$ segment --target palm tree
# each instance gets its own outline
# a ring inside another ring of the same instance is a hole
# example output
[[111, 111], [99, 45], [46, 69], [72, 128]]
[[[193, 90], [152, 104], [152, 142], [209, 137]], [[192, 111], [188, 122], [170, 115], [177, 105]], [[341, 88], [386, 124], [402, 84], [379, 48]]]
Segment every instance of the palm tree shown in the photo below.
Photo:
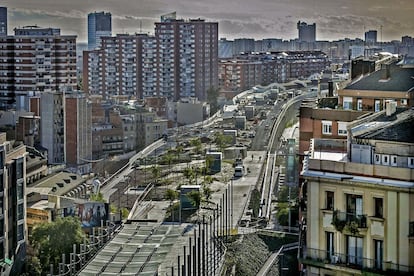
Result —
[[216, 132], [214, 141], [216, 145], [220, 150], [221, 152], [225, 151], [223, 150], [230, 145], [232, 140], [232, 137], [228, 135], [224, 135], [223, 133]]
[[183, 172], [184, 178], [185, 176], [188, 180], [191, 185], [195, 176], [195, 172], [194, 172], [193, 168], [188, 167], [184, 169]]
[[180, 154], [184, 151], [184, 147], [181, 145], [177, 145], [176, 149], [175, 149], [176, 151], [178, 162], [180, 162]]
[[178, 191], [171, 189], [167, 189], [165, 192], [165, 198], [170, 201], [170, 205], [169, 208], [171, 212], [172, 220], [173, 222], [174, 220], [174, 209], [172, 203], [177, 199], [179, 195]]
[[194, 149], [195, 154], [200, 154], [202, 146], [202, 142], [201, 142], [200, 138], [195, 138], [190, 140], [190, 145], [195, 148]]
[[169, 173], [171, 173], [171, 164], [173, 160], [173, 156], [171, 152], [169, 151], [168, 150], [167, 155], [166, 153], [163, 157], [165, 163], [169, 165], [168, 166]]
[[209, 186], [205, 185], [203, 187], [203, 191], [204, 197], [206, 202], [208, 203], [210, 202], [213, 191], [212, 190]]

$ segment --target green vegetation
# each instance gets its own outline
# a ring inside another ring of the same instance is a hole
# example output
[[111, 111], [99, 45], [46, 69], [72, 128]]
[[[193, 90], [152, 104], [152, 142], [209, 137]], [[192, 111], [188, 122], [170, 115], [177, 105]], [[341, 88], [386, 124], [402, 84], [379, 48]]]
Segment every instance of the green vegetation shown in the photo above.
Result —
[[223, 152], [225, 148], [229, 146], [231, 143], [233, 138], [232, 137], [228, 135], [224, 135], [223, 133], [217, 132], [214, 135], [214, 142], [221, 152]]
[[[235, 240], [234, 242], [228, 243], [226, 245], [228, 249], [225, 262], [226, 270], [226, 275], [230, 275], [229, 272], [235, 265], [236, 275], [256, 275], [264, 264], [270, 255], [280, 249], [282, 245], [298, 241], [297, 240], [297, 236], [289, 235], [270, 236], [265, 234], [250, 234], [248, 235], [244, 235], [242, 239]], [[289, 275], [297, 275], [297, 262], [296, 257], [297, 251], [292, 251], [283, 253], [283, 260], [279, 260], [283, 266], [289, 268]], [[278, 267], [278, 263], [275, 263], [268, 275], [277, 275]]]
[[251, 193], [250, 200], [248, 208], [251, 209], [252, 209], [252, 217], [257, 218], [259, 214], [260, 203], [260, 199], [261, 195], [259, 191], [257, 189], [253, 189]]
[[210, 113], [213, 114], [215, 113], [219, 110], [219, 106], [217, 101], [219, 94], [219, 88], [213, 87], [212, 85], [207, 91], [207, 101], [210, 105]]
[[[56, 265], [61, 261], [62, 253], [69, 257], [69, 255], [73, 249], [73, 244], [78, 245], [83, 242], [85, 235], [81, 227], [80, 220], [76, 217], [67, 217], [63, 218], [58, 218], [53, 222], [42, 223], [34, 227], [30, 241], [33, 247], [35, 255], [32, 259], [32, 263], [40, 263], [40, 270], [46, 274], [50, 269], [50, 264]], [[55, 272], [57, 268], [55, 267]]]
[[102, 203], [106, 202], [104, 198], [103, 199], [103, 194], [100, 192], [99, 192], [96, 194], [92, 193], [90, 196], [90, 200], [92, 201], [99, 202], [104, 202]]

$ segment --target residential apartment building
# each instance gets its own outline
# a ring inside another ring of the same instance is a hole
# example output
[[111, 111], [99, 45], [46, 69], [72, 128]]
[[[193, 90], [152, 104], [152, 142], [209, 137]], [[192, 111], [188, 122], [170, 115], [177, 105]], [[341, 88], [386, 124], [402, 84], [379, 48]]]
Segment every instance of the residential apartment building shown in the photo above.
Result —
[[120, 34], [115, 37], [101, 37], [101, 49], [97, 50], [85, 51], [83, 57], [83, 84], [85, 93], [92, 95], [101, 95], [106, 99], [115, 95], [123, 95], [136, 98], [141, 98], [144, 96], [153, 96], [156, 92], [154, 84], [156, 79], [155, 63], [155, 38], [144, 34], [126, 35]]
[[9, 109], [28, 110], [28, 97], [40, 92], [56, 92], [68, 87], [76, 90], [77, 83], [76, 70], [76, 36], [72, 36], [60, 35], [60, 30], [51, 28], [25, 27], [15, 29], [15, 36], [0, 36], [0, 109], [5, 110]]
[[88, 49], [91, 50], [95, 49], [101, 46], [101, 37], [108, 36], [112, 36], [112, 22], [111, 13], [99, 12], [88, 13]]
[[155, 22], [155, 36], [157, 40], [157, 72], [158, 76], [156, 84], [157, 95], [163, 97], [176, 101], [182, 98], [196, 97], [203, 101], [207, 99], [207, 90], [211, 87], [218, 87], [218, 22], [207, 22], [201, 19], [191, 19], [187, 21], [182, 19], [168, 18], [164, 18], [159, 22]]
[[327, 98], [311, 98], [302, 102], [299, 111], [299, 123], [300, 127], [299, 132], [299, 154], [303, 154], [310, 149], [311, 138], [318, 139], [347, 139], [347, 125], [361, 116], [367, 113], [366, 111], [347, 110], [337, 109], [338, 103], [338, 97], [329, 97]]
[[84, 93], [77, 91], [68, 91], [64, 93], [58, 92], [53, 93], [47, 92], [42, 93], [39, 97], [32, 97], [30, 106], [35, 115], [40, 116], [40, 146], [47, 150], [47, 158], [49, 164], [65, 164], [69, 170], [81, 174], [89, 173], [91, 171], [92, 147], [92, 133], [91, 129], [92, 121], [92, 109], [89, 101]]
[[286, 82], [292, 79], [306, 78], [317, 72], [319, 74], [330, 66], [330, 62], [327, 56], [323, 53], [319, 51], [288, 51], [284, 52], [273, 52], [245, 53], [230, 59], [224, 59], [219, 62], [219, 82], [221, 90], [226, 91], [239, 92], [250, 88], [256, 85], [267, 85], [276, 82]]
[[64, 145], [65, 149], [65, 163], [68, 169], [73, 172], [82, 175], [91, 172], [92, 168], [92, 163], [89, 161], [92, 160], [92, 128], [91, 130], [92, 122], [92, 109], [90, 101], [88, 100], [83, 92], [72, 92], [70, 93], [65, 93], [64, 98], [64, 120], [65, 141]]
[[58, 93], [44, 92], [38, 97], [32, 99], [33, 103], [38, 101], [40, 121], [40, 145], [47, 150], [48, 164], [65, 164], [65, 116], [63, 93]]
[[207, 90], [212, 87], [218, 87], [218, 22], [206, 22], [200, 19], [178, 20], [173, 17], [162, 17], [161, 22], [155, 23], [155, 38], [144, 34], [126, 35], [118, 35], [114, 37], [102, 37], [101, 47], [99, 51], [84, 52], [84, 71], [83, 75], [85, 92], [92, 94], [101, 94], [106, 99], [113, 95], [121, 95], [134, 96], [140, 99], [150, 97], [164, 97], [170, 100], [177, 100], [183, 97], [196, 97], [202, 100], [207, 100]]
[[22, 144], [15, 144], [14, 141], [7, 141], [6, 137], [6, 133], [0, 133], [0, 162], [1, 166], [0, 175], [0, 229], [0, 261], [4, 264], [1, 268], [2, 273], [6, 271], [12, 275], [20, 275], [23, 267], [23, 261], [26, 255], [27, 234], [26, 223], [26, 165], [26, 147]]
[[241, 92], [251, 88], [256, 85], [263, 83], [262, 74], [262, 69], [263, 63], [259, 61], [237, 60], [221, 60], [219, 67], [219, 86], [222, 91]]
[[398, 108], [394, 110], [381, 111], [348, 124], [348, 137], [347, 141], [335, 139], [312, 139], [301, 174], [304, 180], [302, 187], [304, 197], [300, 200], [303, 211], [300, 256], [302, 271], [308, 275], [351, 275], [369, 273], [391, 275], [411, 275], [414, 271], [414, 196], [412, 192], [414, 185], [414, 132], [412, 127], [414, 122], [414, 110]]
[[390, 101], [395, 102], [397, 106], [410, 107], [414, 106], [414, 80], [412, 77], [414, 74], [414, 69], [412, 65], [403, 63], [405, 61], [396, 62], [392, 60], [387, 63], [378, 63], [374, 72], [370, 74], [362, 76], [354, 81], [343, 89], [338, 90], [339, 103], [339, 107], [348, 110], [371, 111], [377, 112], [385, 109], [386, 103]]

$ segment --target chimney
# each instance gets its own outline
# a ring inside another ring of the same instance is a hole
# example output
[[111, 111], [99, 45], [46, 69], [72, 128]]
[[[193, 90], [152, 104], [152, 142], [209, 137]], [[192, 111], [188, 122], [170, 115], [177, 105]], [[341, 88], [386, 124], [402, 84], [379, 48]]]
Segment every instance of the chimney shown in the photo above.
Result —
[[333, 81], [328, 81], [328, 97], [333, 97]]
[[389, 80], [390, 76], [390, 64], [382, 64], [381, 67], [381, 79], [379, 80], [384, 81], [385, 81]]
[[387, 101], [386, 104], [386, 116], [390, 116], [396, 112], [396, 108], [397, 104], [396, 101]]

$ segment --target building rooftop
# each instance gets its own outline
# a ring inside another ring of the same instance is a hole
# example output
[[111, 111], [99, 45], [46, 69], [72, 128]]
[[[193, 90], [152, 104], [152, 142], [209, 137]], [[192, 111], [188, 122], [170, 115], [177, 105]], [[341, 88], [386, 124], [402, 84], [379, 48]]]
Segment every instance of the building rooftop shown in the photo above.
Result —
[[144, 223], [146, 222], [136, 223], [134, 222], [130, 224], [124, 224], [122, 230], [116, 235], [114, 239], [103, 248], [98, 253], [88, 265], [81, 271], [80, 275], [96, 275], [101, 273], [109, 275], [129, 274], [140, 275], [156, 275], [160, 266], [164, 261], [177, 241], [181, 236], [183, 231], [183, 227], [174, 225], [166, 225], [155, 223]]
[[351, 128], [352, 136], [357, 139], [368, 139], [414, 143], [414, 110], [412, 109], [397, 108], [395, 112], [388, 117], [385, 110], [376, 115], [376, 114], [366, 117], [355, 123], [355, 127]]
[[37, 193], [46, 195], [47, 194], [53, 195], [62, 196], [66, 194], [72, 190], [77, 188], [82, 185], [86, 185], [86, 180], [79, 175], [71, 173], [63, 172], [59, 172], [61, 173], [54, 174], [35, 183], [31, 186], [27, 188], [27, 194], [33, 192], [37, 192]]
[[389, 65], [389, 79], [383, 79], [383, 74], [385, 69], [378, 70], [359, 79], [358, 79], [346, 87], [345, 86], [345, 90], [359, 90], [382, 91], [404, 91], [409, 92], [414, 91], [414, 68], [405, 68], [394, 63]]

